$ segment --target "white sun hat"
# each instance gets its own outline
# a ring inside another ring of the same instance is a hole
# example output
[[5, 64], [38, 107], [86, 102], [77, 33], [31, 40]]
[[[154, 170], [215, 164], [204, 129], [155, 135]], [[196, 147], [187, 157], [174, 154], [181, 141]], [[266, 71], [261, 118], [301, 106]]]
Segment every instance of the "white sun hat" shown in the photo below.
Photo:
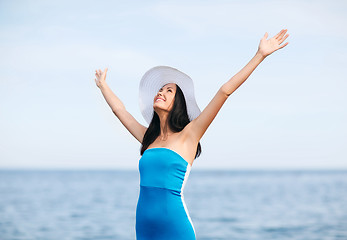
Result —
[[188, 116], [191, 121], [197, 117], [198, 117], [201, 112], [199, 108], [195, 99], [194, 92], [194, 88], [192, 79], [184, 73], [174, 68], [167, 66], [158, 66], [152, 68], [145, 73], [140, 82], [139, 89], [139, 102], [141, 113], [149, 125], [153, 117], [154, 111], [153, 105], [154, 99], [160, 89], [165, 85], [169, 83], [174, 83], [178, 85], [181, 89], [184, 95], [187, 107]]

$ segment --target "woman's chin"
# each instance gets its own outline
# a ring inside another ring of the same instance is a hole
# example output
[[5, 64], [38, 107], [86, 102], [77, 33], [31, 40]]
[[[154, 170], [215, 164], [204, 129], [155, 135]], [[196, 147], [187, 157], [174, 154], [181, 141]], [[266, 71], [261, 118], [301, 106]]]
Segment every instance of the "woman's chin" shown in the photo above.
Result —
[[162, 110], [166, 110], [166, 108], [160, 104], [156, 103], [154, 104], [153, 105], [153, 109], [156, 110], [160, 110], [158, 111]]
[[159, 107], [162, 107], [163, 106], [161, 102], [159, 100], [157, 103], [156, 101], [153, 105], [153, 107], [157, 107], [155, 106]]

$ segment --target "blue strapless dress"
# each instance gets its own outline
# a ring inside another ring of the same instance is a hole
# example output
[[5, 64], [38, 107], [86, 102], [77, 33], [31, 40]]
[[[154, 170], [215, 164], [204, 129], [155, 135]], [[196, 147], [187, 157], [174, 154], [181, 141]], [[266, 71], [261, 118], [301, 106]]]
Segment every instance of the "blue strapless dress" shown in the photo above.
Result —
[[140, 182], [140, 191], [136, 211], [136, 240], [196, 240], [195, 230], [187, 209], [184, 199], [183, 190], [189, 175], [192, 166], [186, 160], [173, 150], [166, 148], [152, 148], [145, 150], [139, 162]]

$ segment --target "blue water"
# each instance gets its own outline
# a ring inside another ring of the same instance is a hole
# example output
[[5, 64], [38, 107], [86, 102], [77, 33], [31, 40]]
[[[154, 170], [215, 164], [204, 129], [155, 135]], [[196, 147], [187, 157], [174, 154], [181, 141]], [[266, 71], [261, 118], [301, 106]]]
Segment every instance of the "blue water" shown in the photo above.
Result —
[[[315, 240], [326, 239], [347, 240], [347, 171], [215, 171], [205, 172], [192, 169], [184, 191], [185, 201], [195, 228], [198, 240], [220, 240], [224, 239], [241, 240], [286, 240]], [[135, 213], [139, 190], [139, 176], [137, 171], [19, 171], [1, 170], [0, 175], [0, 240], [76, 239], [80, 240], [135, 239]]]

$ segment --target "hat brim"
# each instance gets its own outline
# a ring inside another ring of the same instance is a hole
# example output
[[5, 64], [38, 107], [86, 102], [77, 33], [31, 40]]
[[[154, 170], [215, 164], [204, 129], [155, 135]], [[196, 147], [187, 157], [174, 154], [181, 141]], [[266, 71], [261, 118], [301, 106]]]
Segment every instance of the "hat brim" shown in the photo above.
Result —
[[194, 87], [192, 79], [184, 73], [174, 68], [167, 66], [158, 66], [152, 68], [145, 73], [140, 82], [139, 89], [139, 104], [141, 112], [145, 120], [146, 120], [149, 125], [153, 117], [154, 111], [153, 104], [154, 98], [160, 89], [165, 85], [169, 83], [174, 83], [178, 85], [181, 89], [184, 95], [186, 101], [188, 116], [191, 121], [200, 115], [201, 112], [197, 104], [194, 93]]

